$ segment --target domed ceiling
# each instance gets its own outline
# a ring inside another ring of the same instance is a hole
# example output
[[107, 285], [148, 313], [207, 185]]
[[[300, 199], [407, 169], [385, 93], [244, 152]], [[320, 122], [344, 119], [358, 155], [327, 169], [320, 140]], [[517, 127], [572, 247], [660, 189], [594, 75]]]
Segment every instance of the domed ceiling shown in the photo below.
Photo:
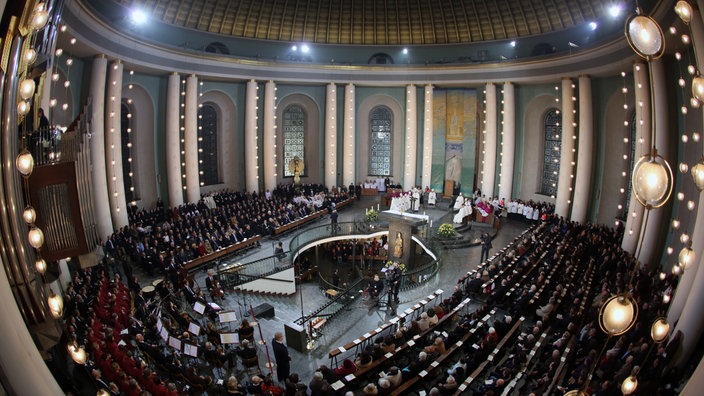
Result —
[[[140, 7], [152, 18], [171, 25], [240, 38], [345, 45], [408, 45], [457, 44], [527, 37], [563, 31], [579, 25], [608, 18], [613, 6], [620, 6], [625, 13], [632, 13], [635, 7], [629, 2], [625, 3], [614, 0], [101, 0], [115, 3], [129, 9]], [[647, 10], [650, 5], [641, 3]]]

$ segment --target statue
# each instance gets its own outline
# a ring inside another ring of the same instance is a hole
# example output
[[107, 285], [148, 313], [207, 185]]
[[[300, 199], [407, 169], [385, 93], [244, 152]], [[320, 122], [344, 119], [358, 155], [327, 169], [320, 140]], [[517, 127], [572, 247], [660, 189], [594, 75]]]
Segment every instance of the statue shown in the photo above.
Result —
[[403, 252], [403, 240], [402, 235], [399, 231], [394, 242], [394, 256], [399, 258], [402, 256]]
[[304, 161], [297, 156], [290, 160], [288, 165], [289, 171], [293, 174], [294, 178], [294, 184], [300, 184], [300, 176], [304, 169]]

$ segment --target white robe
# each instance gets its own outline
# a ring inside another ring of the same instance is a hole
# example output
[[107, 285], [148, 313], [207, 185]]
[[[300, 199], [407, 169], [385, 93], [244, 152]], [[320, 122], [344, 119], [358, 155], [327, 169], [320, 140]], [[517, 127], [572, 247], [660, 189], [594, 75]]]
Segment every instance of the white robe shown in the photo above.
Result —
[[460, 209], [453, 219], [453, 223], [462, 223], [464, 217], [471, 215], [472, 211], [471, 204], [470, 206], [468, 202], [467, 203], [462, 205]]
[[415, 200], [411, 201], [413, 202], [413, 211], [418, 211], [420, 208], [420, 195], [418, 191], [416, 190], [413, 191], [412, 196]]
[[460, 193], [456, 200], [454, 204], [453, 210], [458, 211], [456, 210], [460, 210], [464, 202], [464, 198], [461, 193]]
[[428, 205], [435, 205], [437, 200], [437, 197], [436, 192], [432, 191], [428, 194]]

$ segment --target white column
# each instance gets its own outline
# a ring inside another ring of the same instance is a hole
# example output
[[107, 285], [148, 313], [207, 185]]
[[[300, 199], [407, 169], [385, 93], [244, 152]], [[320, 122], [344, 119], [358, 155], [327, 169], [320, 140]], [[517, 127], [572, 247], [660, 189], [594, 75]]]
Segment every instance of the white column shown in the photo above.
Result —
[[345, 88], [345, 94], [344, 117], [343, 126], [344, 130], [343, 143], [343, 183], [346, 187], [351, 184], [356, 184], [355, 173], [356, 166], [355, 143], [355, 86], [350, 83]]
[[432, 160], [433, 140], [433, 86], [429, 84], [425, 87], [424, 102], [424, 113], [422, 161], [421, 188], [429, 187], [431, 183]]
[[501, 148], [500, 152], [501, 158], [501, 165], [499, 177], [499, 198], [505, 198], [507, 203], [512, 197], [512, 190], [515, 154], [515, 86], [510, 82], [506, 82], [503, 87], [503, 124]]
[[105, 126], [106, 130], [105, 138], [106, 142], [105, 149], [105, 157], [110, 205], [112, 222], [115, 228], [121, 228], [129, 224], [124, 186], [122, 156], [121, 133], [121, 108], [123, 65], [117, 60], [109, 67], [107, 90], [106, 96], [107, 100], [105, 116], [106, 120]]
[[245, 135], [244, 139], [245, 151], [245, 183], [247, 191], [252, 192], [259, 190], [258, 152], [257, 119], [257, 102], [258, 98], [257, 94], [258, 86], [256, 81], [252, 80], [247, 83], [246, 89], [245, 110]]
[[91, 137], [90, 141], [91, 159], [91, 177], [92, 181], [94, 213], [99, 237], [104, 241], [113, 231], [106, 174], [105, 151], [104, 117], [105, 111], [105, 90], [107, 67], [107, 60], [103, 54], [93, 59], [90, 87], [91, 107]]
[[[671, 302], [668, 314], [668, 322], [675, 323], [679, 318], [694, 282], [695, 275], [698, 271], [698, 266], [701, 260], [696, 260], [686, 272], [681, 277], [674, 296]], [[692, 36], [692, 41], [697, 49], [701, 48], [701, 51], [696, 51], [698, 68], [701, 72], [704, 67], [704, 47], [700, 47], [704, 44], [704, 24], [699, 16], [700, 12], [696, 10], [690, 25]], [[697, 212], [693, 230], [691, 235], [696, 236], [704, 234], [704, 194], [700, 193], [697, 205]], [[695, 257], [700, 258], [704, 256], [704, 238], [692, 237], [692, 248], [695, 253]], [[697, 1], [700, 6], [704, 6], [704, 0]], [[704, 369], [704, 365], [700, 364], [697, 370]], [[675, 254], [680, 254], [676, 249]], [[685, 175], [686, 179], [691, 176]], [[685, 390], [689, 388], [688, 385]]]
[[[265, 84], [264, 103], [263, 139], [264, 188], [272, 192], [276, 187], [277, 169], [276, 146], [276, 125], [275, 118], [276, 86], [273, 81], [269, 81]], [[287, 164], [282, 165], [287, 166]]]
[[165, 136], [166, 144], [166, 165], [169, 206], [178, 206], [183, 204], [183, 187], [181, 173], [180, 134], [180, 78], [179, 74], [174, 72], [168, 76], [166, 99]]
[[689, 25], [692, 44], [695, 51], [697, 68], [701, 73], [704, 68], [704, 22], [701, 20], [704, 15], [700, 10], [704, 10], [704, 0], [698, 0], [697, 2], [699, 10], [693, 7], [693, 15]]
[[485, 133], [483, 137], [482, 158], [482, 179], [481, 190], [483, 195], [490, 197], [494, 195], [497, 143], [497, 105], [496, 86], [492, 83], [488, 83], [485, 88], [486, 112], [486, 126]]
[[680, 396], [699, 396], [704, 388], [704, 358], [698, 362], [696, 369], [691, 376], [690, 376], [680, 394]]
[[408, 85], [406, 88], [406, 124], [404, 174], [403, 188], [407, 191], [416, 185], [417, 140], [417, 94], [415, 85]]
[[562, 117], [561, 126], [562, 124], [561, 148], [560, 159], [559, 176], [557, 189], [555, 213], [559, 216], [569, 218], [573, 187], [573, 168], [575, 144], [575, 128], [576, 122], [575, 115], [574, 84], [571, 78], [563, 78], [561, 87]]
[[[650, 151], [650, 138], [651, 110], [649, 90], [649, 82], [646, 65], [642, 63], [636, 63], [634, 66], [634, 91], [636, 111], [636, 146], [634, 164], [642, 156]], [[626, 225], [622, 242], [622, 249], [634, 255], [636, 250], [642, 224], [644, 208], [638, 202], [634, 194], [631, 192], [630, 202], [627, 213]], [[629, 157], [624, 161], [631, 161]]]
[[324, 168], [325, 174], [324, 179], [326, 187], [331, 188], [337, 184], [337, 135], [336, 104], [336, 87], [334, 83], [327, 84], [326, 94], [325, 131], [325, 155]]
[[[25, 319], [21, 313], [15, 301], [15, 296], [8, 280], [6, 271], [0, 271], [0, 299], [5, 302], [0, 305], [0, 337], [3, 341], [3, 352], [0, 356], [0, 367], [4, 376], [10, 380], [4, 387], [10, 394], [25, 395], [59, 395], [64, 394], [51, 373], [35, 345], [34, 340], [26, 325]], [[0, 266], [4, 267], [8, 264], [0, 262]], [[109, 212], [106, 216], [109, 221]], [[93, 204], [98, 206], [98, 201]]]
[[197, 202], [200, 198], [200, 178], [198, 154], [199, 154], [198, 143], [198, 78], [194, 75], [190, 75], [186, 81], [185, 109], [184, 120], [185, 133], [184, 134], [184, 142], [186, 169], [186, 194], [188, 202], [193, 203]]
[[571, 214], [571, 221], [584, 222], [587, 220], [587, 215], [590, 198], [590, 189], [592, 181], [593, 155], [593, 124], [592, 93], [591, 80], [589, 76], [579, 76], [579, 122], [578, 145], [576, 176], [574, 191], [574, 203]]
[[[669, 164], [673, 164], [673, 159], [670, 153], [670, 144], [667, 105], [667, 90], [665, 80], [665, 70], [661, 59], [649, 62], [653, 76], [653, 91], [654, 102], [652, 105], [656, 115], [655, 120], [656, 141], [654, 146], [658, 149], [658, 154], [667, 160]], [[662, 237], [661, 232], [661, 226], [664, 221], [668, 221], [665, 216], [669, 211], [670, 203], [656, 210], [652, 210], [648, 217], [647, 223], [644, 227], [644, 231], [642, 247], [638, 260], [652, 268], [659, 263], [662, 252], [656, 248], [662, 249], [663, 243], [660, 241]]]

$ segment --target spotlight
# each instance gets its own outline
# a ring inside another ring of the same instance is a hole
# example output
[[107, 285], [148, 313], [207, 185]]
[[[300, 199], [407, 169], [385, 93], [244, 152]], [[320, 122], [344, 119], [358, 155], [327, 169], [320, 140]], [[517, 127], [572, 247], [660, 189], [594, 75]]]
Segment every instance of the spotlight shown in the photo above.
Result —
[[598, 25], [597, 22], [593, 21], [592, 20], [589, 24], [589, 28], [593, 31], [597, 29]]
[[510, 42], [510, 45], [511, 47], [515, 47], [516, 45], [516, 41], [514, 40]]
[[308, 53], [310, 50], [309, 46], [305, 44], [304, 43], [301, 47], [301, 51], [304, 53]]
[[142, 9], [136, 8], [131, 11], [130, 16], [132, 22], [137, 25], [141, 25], [145, 23], [147, 20], [147, 15]]
[[403, 48], [402, 52], [404, 55], [408, 54], [408, 48]]
[[614, 18], [616, 18], [621, 15], [622, 10], [622, 6], [619, 4], [615, 4], [611, 6], [608, 11], [610, 16]]

